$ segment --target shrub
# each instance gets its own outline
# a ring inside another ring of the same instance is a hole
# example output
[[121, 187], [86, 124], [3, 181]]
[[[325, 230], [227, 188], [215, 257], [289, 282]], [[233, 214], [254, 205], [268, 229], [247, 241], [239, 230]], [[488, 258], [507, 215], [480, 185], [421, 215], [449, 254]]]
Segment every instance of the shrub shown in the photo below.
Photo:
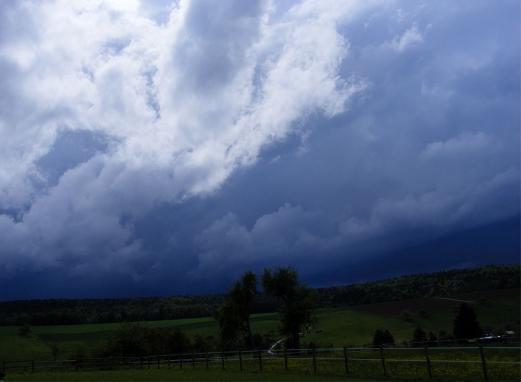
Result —
[[387, 329], [383, 330], [381, 329], [377, 329], [373, 337], [373, 343], [372, 341], [373, 346], [394, 345], [395, 341], [393, 336]]

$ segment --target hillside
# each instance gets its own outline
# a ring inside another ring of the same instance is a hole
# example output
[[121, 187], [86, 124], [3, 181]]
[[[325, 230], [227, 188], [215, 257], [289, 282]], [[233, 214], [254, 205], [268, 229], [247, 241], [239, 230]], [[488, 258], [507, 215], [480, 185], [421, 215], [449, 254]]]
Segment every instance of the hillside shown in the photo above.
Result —
[[[54, 325], [102, 323], [129, 321], [151, 321], [193, 318], [211, 316], [224, 299], [223, 295], [195, 295], [187, 296], [153, 297], [117, 299], [62, 299], [40, 300], [10, 301], [0, 302], [0, 325]], [[321, 288], [317, 289], [320, 308], [328, 308], [385, 302], [425, 297], [444, 296], [490, 290], [520, 288], [521, 266], [516, 265], [495, 265], [476, 268], [452, 270], [442, 272], [418, 274], [359, 284]], [[275, 311], [275, 305], [267, 296], [259, 295], [254, 310], [257, 314]]]
[[335, 306], [368, 304], [392, 301], [398, 301], [422, 297], [448, 297], [465, 293], [503, 289], [520, 288], [521, 267], [518, 263], [514, 265], [492, 265], [476, 268], [460, 269], [431, 273], [425, 273], [403, 276], [379, 281], [342, 286], [323, 288], [318, 289], [322, 306]]

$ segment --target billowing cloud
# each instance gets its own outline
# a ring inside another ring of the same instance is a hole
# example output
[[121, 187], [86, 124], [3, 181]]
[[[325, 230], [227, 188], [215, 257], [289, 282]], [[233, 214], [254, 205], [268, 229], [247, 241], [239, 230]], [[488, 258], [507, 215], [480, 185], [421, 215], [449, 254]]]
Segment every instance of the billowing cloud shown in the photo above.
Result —
[[175, 274], [179, 280], [226, 279], [211, 270], [231, 275], [245, 268], [289, 263], [310, 270], [316, 265], [364, 257], [370, 258], [389, 250], [439, 237], [462, 229], [496, 222], [519, 214], [519, 69], [518, 19], [519, 3], [507, 0], [497, 7], [485, 1], [424, 3], [303, 0], [296, 3], [257, 1], [106, 1], [56, 2], [10, 2], [0, 5], [0, 189], [0, 264], [5, 282], [29, 272], [58, 272], [88, 279], [90, 271], [108, 277], [118, 274], [134, 287], [153, 292], [153, 282]]
[[423, 41], [423, 37], [421, 33], [420, 33], [415, 25], [414, 25], [408, 29], [401, 35], [394, 38], [390, 45], [394, 49], [399, 52], [401, 52], [412, 46], [419, 44]]

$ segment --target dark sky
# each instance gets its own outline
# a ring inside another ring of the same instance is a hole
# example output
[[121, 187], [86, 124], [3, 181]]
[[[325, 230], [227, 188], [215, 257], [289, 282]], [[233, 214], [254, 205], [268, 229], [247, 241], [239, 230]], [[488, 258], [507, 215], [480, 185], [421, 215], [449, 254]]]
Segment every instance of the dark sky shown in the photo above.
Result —
[[289, 265], [296, 267], [306, 282], [316, 286], [370, 280], [401, 274], [496, 263], [520, 262], [520, 4], [518, 0], [366, 1], [311, 0], [295, 1], [111, 1], [1, 2], [0, 7], [0, 299], [90, 296], [126, 296], [221, 292], [244, 270]]

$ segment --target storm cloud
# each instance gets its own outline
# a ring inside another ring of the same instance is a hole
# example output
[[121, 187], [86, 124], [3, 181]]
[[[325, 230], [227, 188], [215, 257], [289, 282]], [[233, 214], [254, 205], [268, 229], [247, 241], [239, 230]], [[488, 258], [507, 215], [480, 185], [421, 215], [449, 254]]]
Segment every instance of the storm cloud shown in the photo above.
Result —
[[[391, 256], [399, 263], [404, 249], [519, 220], [520, 84], [519, 1], [458, 1], [422, 2], [394, 1], [162, 1], [77, 1], [7, 2], [0, 5], [0, 282], [4, 292], [0, 298], [85, 295], [159, 294], [222, 290], [232, 278], [247, 268], [282, 265], [295, 265], [310, 284], [349, 282], [356, 264], [375, 264]], [[498, 254], [463, 256], [448, 249], [439, 255], [445, 261], [436, 264], [430, 251], [418, 251], [414, 258], [424, 259], [425, 269], [519, 260], [519, 225], [513, 224], [514, 240]], [[385, 275], [376, 269], [368, 278]]]

